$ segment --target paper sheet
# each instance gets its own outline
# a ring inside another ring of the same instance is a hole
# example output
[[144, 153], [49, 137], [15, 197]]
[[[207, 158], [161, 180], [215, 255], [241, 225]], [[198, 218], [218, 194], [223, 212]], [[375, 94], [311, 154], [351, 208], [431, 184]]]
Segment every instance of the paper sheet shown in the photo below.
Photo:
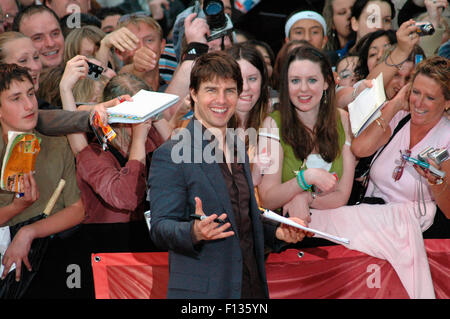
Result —
[[292, 226], [309, 232], [314, 233], [328, 239], [332, 239], [333, 241], [337, 241], [344, 244], [348, 244], [350, 243], [349, 239], [343, 238], [342, 238], [329, 234], [313, 229], [306, 227], [295, 222], [291, 220], [276, 213], [266, 209], [262, 215], [267, 218], [272, 220]]

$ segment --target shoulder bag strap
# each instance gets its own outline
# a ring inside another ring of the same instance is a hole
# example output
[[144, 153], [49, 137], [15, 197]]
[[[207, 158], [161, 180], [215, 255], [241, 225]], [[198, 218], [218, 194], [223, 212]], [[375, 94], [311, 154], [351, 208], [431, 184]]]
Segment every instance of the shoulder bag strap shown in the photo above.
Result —
[[371, 162], [369, 169], [370, 172], [370, 167], [372, 166], [376, 159], [383, 151], [386, 147], [391, 141], [394, 137], [406, 123], [410, 120], [411, 116], [409, 113], [408, 115], [403, 118], [397, 125], [394, 130], [393, 133], [386, 144], [378, 151]]

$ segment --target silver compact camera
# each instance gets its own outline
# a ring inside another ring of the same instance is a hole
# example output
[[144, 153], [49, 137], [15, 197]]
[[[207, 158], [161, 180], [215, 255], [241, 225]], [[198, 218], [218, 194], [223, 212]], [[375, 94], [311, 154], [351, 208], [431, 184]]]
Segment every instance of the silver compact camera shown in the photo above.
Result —
[[433, 147], [429, 147], [424, 150], [418, 154], [418, 159], [421, 161], [426, 163], [428, 158], [434, 161], [435, 163], [440, 164], [445, 161], [449, 158], [449, 154], [447, 150], [448, 149], [443, 148], [439, 149], [434, 149]]
[[442, 148], [444, 149], [438, 149], [433, 151], [428, 154], [428, 157], [433, 160], [438, 164], [440, 164], [445, 161], [449, 158], [449, 154], [447, 150], [448, 149]]

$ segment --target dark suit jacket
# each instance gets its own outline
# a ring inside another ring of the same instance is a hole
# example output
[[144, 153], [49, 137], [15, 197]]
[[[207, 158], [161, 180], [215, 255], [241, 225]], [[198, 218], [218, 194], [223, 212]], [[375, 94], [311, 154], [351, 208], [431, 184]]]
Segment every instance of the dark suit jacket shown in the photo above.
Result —
[[66, 134], [82, 132], [92, 132], [89, 122], [89, 112], [85, 111], [70, 111], [59, 109], [51, 109], [47, 110], [39, 110], [38, 122], [35, 129], [45, 135], [54, 136], [66, 135]]
[[[170, 139], [153, 153], [149, 176], [149, 197], [151, 209], [151, 237], [155, 245], [162, 249], [169, 249], [169, 267], [170, 275], [168, 287], [168, 298], [240, 298], [242, 282], [242, 257], [237, 230], [234, 236], [214, 241], [204, 241], [194, 247], [190, 233], [193, 222], [189, 220], [189, 215], [195, 212], [195, 199], [197, 195], [202, 201], [205, 215], [226, 213], [233, 229], [236, 225], [229, 194], [220, 167], [216, 162], [208, 163], [208, 159], [200, 158], [203, 153], [212, 153], [208, 141], [202, 140], [202, 125], [197, 121], [191, 120], [187, 127], [180, 132], [181, 139]], [[264, 243], [276, 250], [283, 244], [275, 238], [276, 225], [261, 221], [261, 216], [255, 199], [248, 158], [244, 152], [246, 160], [244, 167], [251, 194], [250, 213], [253, 228], [254, 244], [258, 269], [268, 298], [268, 293], [264, 260]], [[185, 158], [181, 164], [179, 156]]]

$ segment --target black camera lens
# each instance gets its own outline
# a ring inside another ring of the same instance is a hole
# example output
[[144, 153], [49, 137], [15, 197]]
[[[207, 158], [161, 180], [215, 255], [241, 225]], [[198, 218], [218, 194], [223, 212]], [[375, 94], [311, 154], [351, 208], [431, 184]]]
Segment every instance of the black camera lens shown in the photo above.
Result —
[[224, 11], [224, 6], [221, 0], [210, 0], [204, 2], [204, 6], [203, 9], [205, 13], [207, 22], [211, 30], [212, 29], [218, 29], [223, 28], [226, 24], [226, 19]]

